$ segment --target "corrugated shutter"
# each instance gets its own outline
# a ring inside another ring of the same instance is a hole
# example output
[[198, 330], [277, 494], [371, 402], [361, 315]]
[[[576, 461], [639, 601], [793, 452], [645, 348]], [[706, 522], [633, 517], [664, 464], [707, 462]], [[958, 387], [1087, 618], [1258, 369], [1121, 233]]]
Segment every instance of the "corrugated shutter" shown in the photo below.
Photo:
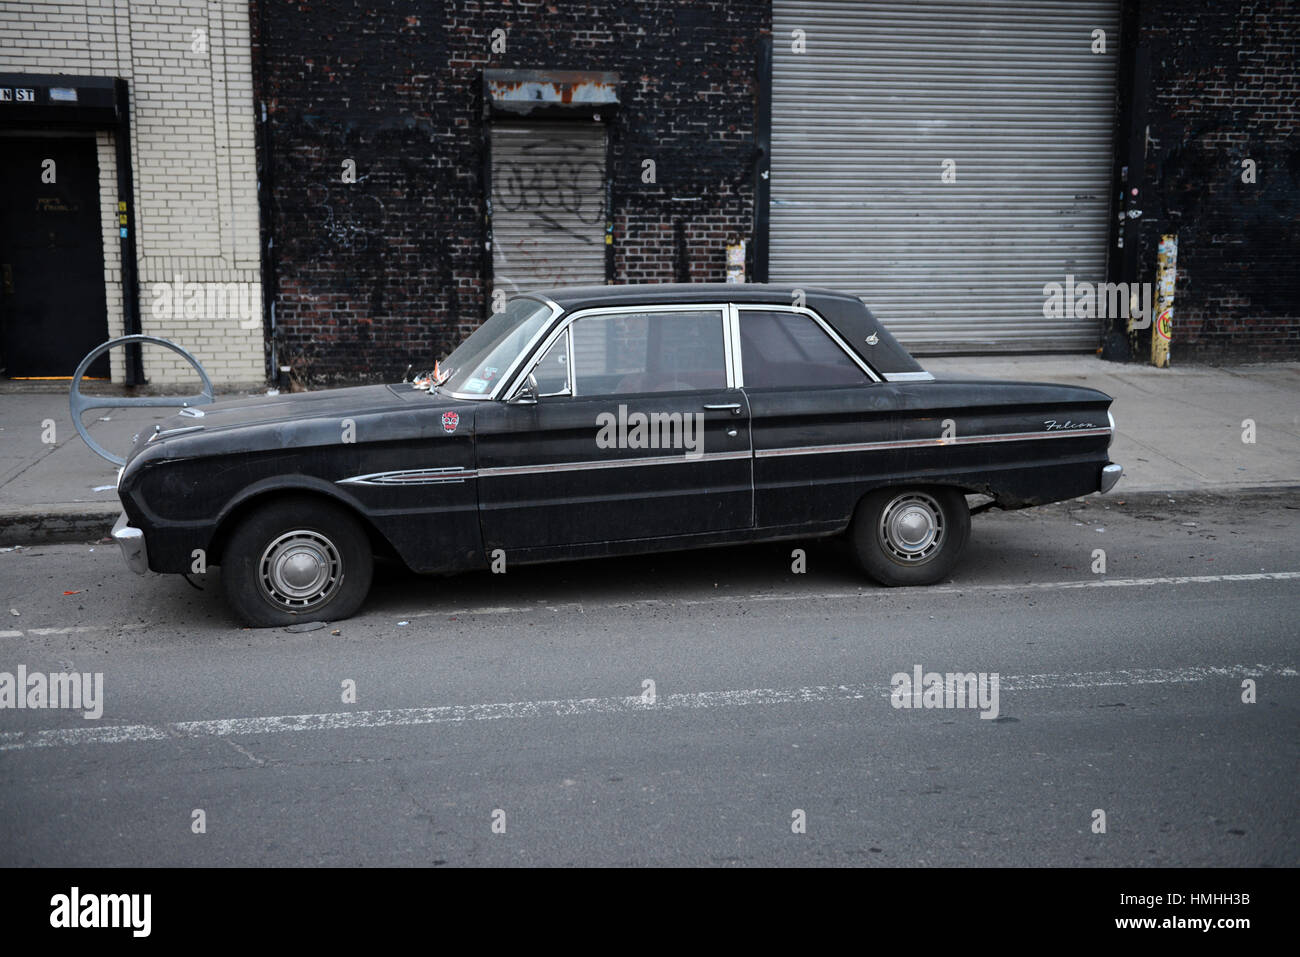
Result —
[[605, 279], [604, 224], [605, 128], [598, 124], [538, 123], [528, 124], [493, 124], [491, 143], [494, 289], [504, 289], [508, 295], [530, 289], [569, 284], [602, 284]]
[[[898, 338], [915, 352], [1093, 349], [1099, 342], [1098, 319], [1045, 319], [1043, 287], [1048, 282], [1101, 282], [1106, 259], [1118, 36], [1118, 0], [1035, 0], [1031, 3], [907, 2], [838, 3], [825, 0], [775, 0], [771, 186], [771, 280], [838, 288], [859, 295]], [[1093, 30], [1105, 30], [1106, 54], [1093, 54]], [[956, 182], [940, 181], [946, 159], [955, 160]], [[792, 52], [794, 30], [803, 30], [807, 52]]]

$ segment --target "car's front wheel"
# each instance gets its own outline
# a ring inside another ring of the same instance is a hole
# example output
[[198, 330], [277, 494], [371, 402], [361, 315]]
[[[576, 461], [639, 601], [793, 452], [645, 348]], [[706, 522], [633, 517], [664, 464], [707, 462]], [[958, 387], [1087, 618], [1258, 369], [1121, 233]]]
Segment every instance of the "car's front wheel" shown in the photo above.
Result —
[[858, 506], [849, 534], [856, 558], [866, 573], [881, 584], [889, 586], [928, 585], [944, 579], [955, 566], [969, 538], [970, 516], [964, 495], [957, 489], [941, 487], [880, 489], [867, 495]]
[[373, 557], [369, 538], [357, 519], [341, 507], [308, 498], [289, 498], [266, 503], [245, 516], [226, 543], [221, 561], [223, 593], [230, 607], [246, 624], [264, 627], [322, 620], [342, 620], [354, 614], [365, 600], [373, 576]]

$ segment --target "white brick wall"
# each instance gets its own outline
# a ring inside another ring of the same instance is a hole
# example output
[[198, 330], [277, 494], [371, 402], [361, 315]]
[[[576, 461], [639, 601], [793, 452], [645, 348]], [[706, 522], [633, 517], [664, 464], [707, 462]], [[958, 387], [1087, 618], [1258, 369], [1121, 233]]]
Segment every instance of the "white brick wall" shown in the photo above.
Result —
[[[0, 71], [126, 77], [130, 86], [135, 208], [131, 213], [138, 259], [142, 332], [171, 339], [194, 353], [217, 385], [246, 386], [264, 382], [254, 116], [247, 0], [103, 0], [14, 2], [0, 0]], [[97, 134], [109, 328], [111, 337], [124, 333], [113, 134]], [[156, 347], [144, 348], [145, 374], [152, 384], [192, 383], [196, 378], [179, 356]], [[117, 381], [124, 376], [124, 351], [112, 352], [112, 376]], [[205, 51], [194, 51], [195, 30], [206, 31]], [[238, 306], [252, 301], [253, 318], [246, 321]]]

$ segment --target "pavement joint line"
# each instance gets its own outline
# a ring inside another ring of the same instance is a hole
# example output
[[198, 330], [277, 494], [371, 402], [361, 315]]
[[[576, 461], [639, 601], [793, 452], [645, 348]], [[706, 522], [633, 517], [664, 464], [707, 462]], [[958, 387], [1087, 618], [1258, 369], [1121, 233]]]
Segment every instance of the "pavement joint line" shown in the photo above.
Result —
[[[492, 720], [644, 713], [735, 707], [850, 701], [871, 698], [890, 699], [891, 687], [862, 683], [813, 686], [663, 694], [650, 701], [638, 696], [507, 702], [385, 710], [219, 719], [0, 733], [0, 752], [93, 744], [113, 744], [184, 739], [221, 738], [307, 731], [321, 731], [463, 723]], [[1117, 671], [999, 677], [1001, 691], [1033, 691], [1166, 684], [1184, 684], [1222, 679], [1300, 676], [1294, 666], [1270, 664], [1244, 664], [1166, 669], [1127, 669]]]

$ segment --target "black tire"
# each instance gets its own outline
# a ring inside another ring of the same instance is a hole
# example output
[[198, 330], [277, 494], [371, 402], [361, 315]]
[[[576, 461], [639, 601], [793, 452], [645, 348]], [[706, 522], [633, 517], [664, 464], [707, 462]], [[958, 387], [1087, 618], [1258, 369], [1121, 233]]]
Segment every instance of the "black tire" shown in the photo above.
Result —
[[221, 568], [222, 591], [231, 609], [241, 621], [251, 626], [268, 627], [323, 620], [337, 621], [348, 618], [358, 610], [369, 592], [373, 574], [373, 557], [370, 541], [360, 522], [345, 509], [319, 499], [296, 497], [277, 499], [257, 508], [241, 520], [223, 549]]
[[849, 532], [849, 539], [858, 562], [867, 575], [885, 586], [910, 586], [932, 584], [946, 578], [955, 566], [969, 538], [970, 513], [961, 490], [944, 487], [904, 487], [877, 490], [866, 496], [859, 505]]

